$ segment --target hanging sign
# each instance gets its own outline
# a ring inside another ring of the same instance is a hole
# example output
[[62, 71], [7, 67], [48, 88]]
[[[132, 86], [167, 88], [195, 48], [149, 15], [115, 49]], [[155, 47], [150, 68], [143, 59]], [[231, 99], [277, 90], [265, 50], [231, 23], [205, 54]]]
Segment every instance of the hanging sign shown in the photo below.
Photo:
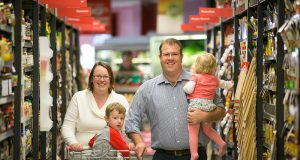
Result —
[[66, 22], [72, 24], [78, 23], [91, 24], [94, 22], [94, 18], [92, 17], [66, 17]]
[[201, 32], [205, 30], [205, 26], [204, 25], [196, 24], [181, 24], [181, 30], [186, 31], [200, 31]]
[[228, 17], [232, 17], [233, 13], [232, 14], [232, 9], [230, 8], [199, 8], [199, 14], [200, 16], [215, 17], [222, 17], [226, 18]]
[[102, 32], [100, 33], [106, 32], [106, 26], [103, 24], [96, 26], [94, 25], [84, 24], [77, 27], [79, 28], [81, 33], [92, 33], [99, 32], [97, 33]]
[[220, 21], [219, 17], [212, 17], [196, 15], [193, 15], [189, 16], [189, 23], [193, 24], [197, 24], [210, 23], [216, 23], [220, 22]]
[[65, 17], [63, 16], [72, 17], [87, 17], [91, 16], [91, 8], [86, 7], [84, 8], [58, 8], [57, 11], [57, 15], [60, 17]]
[[51, 8], [78, 8], [87, 7], [87, 0], [40, 0], [38, 1], [42, 4], [48, 4], [48, 7]]

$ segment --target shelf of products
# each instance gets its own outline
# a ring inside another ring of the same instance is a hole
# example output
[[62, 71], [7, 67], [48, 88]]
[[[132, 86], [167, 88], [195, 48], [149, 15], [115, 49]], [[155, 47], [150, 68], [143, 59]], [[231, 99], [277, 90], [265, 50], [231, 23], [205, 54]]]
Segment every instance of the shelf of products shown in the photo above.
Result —
[[[221, 37], [221, 49], [215, 42], [218, 38], [216, 32], [220, 26], [221, 35], [226, 37], [225, 31], [223, 25], [227, 26], [233, 18], [234, 32], [233, 54], [238, 56], [234, 56], [233, 69], [234, 72], [233, 77], [235, 84], [234, 97], [234, 128], [233, 132], [228, 132], [233, 134], [233, 146], [236, 146], [234, 155], [234, 159], [261, 159], [272, 159], [276, 157], [278, 159], [298, 159], [299, 152], [297, 147], [299, 139], [299, 121], [298, 103], [300, 99], [299, 92], [298, 78], [299, 72], [299, 28], [294, 25], [299, 23], [300, 4], [299, 0], [276, 1], [270, 0], [251, 0], [247, 1], [237, 1], [233, 2], [234, 16], [213, 27], [206, 31], [207, 35], [207, 51], [218, 54], [226, 52], [226, 45], [222, 45], [224, 40]], [[250, 139], [247, 137], [256, 137], [256, 139]]]
[[[67, 74], [72, 75], [75, 70], [74, 78], [78, 75], [74, 67], [79, 68], [79, 62], [74, 65], [67, 66], [72, 62], [66, 60], [66, 56], [72, 57], [74, 61], [78, 62], [77, 56], [73, 56], [75, 45], [70, 45], [73, 40], [69, 39], [65, 41], [64, 34], [72, 34], [78, 41], [78, 31], [70, 26], [69, 31], [65, 30], [65, 22], [56, 17], [53, 11], [33, 0], [26, 0], [24, 1], [17, 1], [13, 4], [6, 1], [0, 3], [0, 14], [6, 15], [1, 17], [0, 30], [0, 125], [0, 159], [45, 159], [59, 155], [64, 146], [60, 146], [61, 139], [60, 135], [55, 132], [60, 129], [56, 127], [61, 124], [60, 112], [58, 114], [56, 109], [54, 114], [51, 109], [54, 126], [52, 130], [55, 136], [49, 133], [40, 132], [40, 100], [39, 96], [40, 84], [40, 65], [39, 36], [48, 36], [49, 39], [52, 38], [51, 45], [55, 55], [55, 60], [61, 57], [63, 61], [54, 61], [54, 74], [59, 76], [54, 76], [51, 84], [58, 84], [52, 88], [53, 104], [52, 108], [57, 108], [57, 104], [61, 105], [65, 108], [69, 99], [65, 99], [66, 91], [61, 92], [65, 86], [67, 91], [72, 91], [74, 87], [70, 85], [66, 86], [66, 79], [57, 78]], [[70, 50], [74, 49], [69, 55], [65, 55], [64, 49], [65, 45]], [[62, 68], [56, 66], [61, 63], [64, 68], [69, 67], [67, 71], [63, 72]], [[56, 20], [59, 20], [61, 25], [56, 25]], [[69, 92], [69, 97], [74, 93]], [[56, 54], [58, 48], [60, 54]], [[60, 84], [61, 90], [57, 87]], [[53, 137], [58, 140], [52, 140]], [[71, 81], [67, 83], [73, 84]], [[46, 25], [47, 20], [48, 26]]]
[[12, 3], [0, 3], [0, 13], [7, 16], [2, 17], [0, 25], [0, 83], [0, 141], [0, 159], [12, 159], [12, 138], [14, 135], [14, 129], [13, 131], [14, 123], [14, 110], [13, 105], [15, 96], [14, 88], [16, 82], [15, 78], [16, 78], [13, 68], [13, 47], [12, 43], [13, 39], [13, 26], [15, 19], [14, 13], [14, 8]]

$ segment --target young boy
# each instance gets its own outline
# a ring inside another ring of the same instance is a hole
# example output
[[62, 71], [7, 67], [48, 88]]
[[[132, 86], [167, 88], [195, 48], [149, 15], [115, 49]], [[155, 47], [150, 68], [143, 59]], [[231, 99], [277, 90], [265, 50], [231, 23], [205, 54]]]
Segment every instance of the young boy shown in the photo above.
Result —
[[126, 140], [128, 140], [126, 136], [122, 131], [125, 118], [126, 110], [124, 106], [123, 106], [119, 103], [112, 103], [107, 106], [105, 116], [105, 121], [107, 122], [107, 126], [101, 131], [101, 133], [96, 135], [90, 140], [89, 145], [92, 149], [93, 150], [92, 157], [94, 157], [97, 159], [102, 158], [115, 159], [113, 158], [119, 159], [118, 156], [118, 151], [124, 159], [129, 159], [130, 155], [129, 150], [133, 149], [133, 143], [131, 143], [127, 144]]

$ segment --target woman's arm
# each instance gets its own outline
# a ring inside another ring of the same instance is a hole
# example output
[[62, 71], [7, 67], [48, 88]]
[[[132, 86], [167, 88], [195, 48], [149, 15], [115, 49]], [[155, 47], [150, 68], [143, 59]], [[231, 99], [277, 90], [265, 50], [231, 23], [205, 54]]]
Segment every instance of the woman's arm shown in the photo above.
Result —
[[74, 144], [78, 144], [78, 142], [75, 136], [76, 127], [76, 123], [78, 118], [78, 105], [77, 101], [76, 96], [73, 96], [73, 97], [69, 105], [66, 113], [65, 116], [61, 131], [62, 132], [62, 136], [65, 142], [69, 145]]

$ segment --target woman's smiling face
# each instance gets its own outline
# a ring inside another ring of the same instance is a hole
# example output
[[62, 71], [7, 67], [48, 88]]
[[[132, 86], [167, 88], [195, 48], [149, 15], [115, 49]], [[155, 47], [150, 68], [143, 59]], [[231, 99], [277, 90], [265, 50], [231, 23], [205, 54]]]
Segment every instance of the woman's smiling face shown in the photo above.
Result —
[[93, 76], [93, 81], [94, 91], [99, 92], [103, 91], [108, 92], [108, 88], [110, 87], [110, 77], [108, 72], [107, 69], [101, 66], [97, 66], [94, 71]]

